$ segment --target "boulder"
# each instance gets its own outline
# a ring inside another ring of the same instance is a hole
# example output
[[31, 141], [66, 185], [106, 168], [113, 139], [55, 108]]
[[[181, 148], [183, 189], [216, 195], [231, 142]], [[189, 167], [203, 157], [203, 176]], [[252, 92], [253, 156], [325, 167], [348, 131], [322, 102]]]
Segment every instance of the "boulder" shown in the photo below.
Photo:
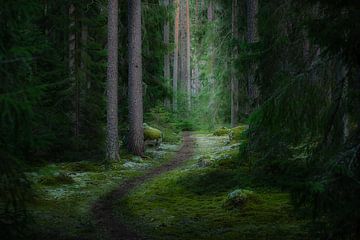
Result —
[[231, 130], [225, 127], [222, 127], [216, 130], [215, 131], [213, 134], [215, 136], [224, 136], [228, 134], [229, 134], [230, 131]]
[[243, 136], [243, 134], [248, 128], [248, 126], [246, 125], [241, 125], [230, 129], [229, 133], [229, 137], [231, 141], [235, 140], [236, 141], [242, 140]]
[[229, 208], [242, 207], [250, 200], [255, 198], [255, 195], [253, 191], [244, 189], [236, 189], [228, 194], [225, 200], [224, 205], [225, 207]]
[[144, 130], [144, 139], [147, 143], [151, 143], [153, 142], [156, 144], [154, 145], [159, 145], [161, 143], [162, 139], [162, 132], [158, 129], [152, 127], [145, 123], [143, 124]]

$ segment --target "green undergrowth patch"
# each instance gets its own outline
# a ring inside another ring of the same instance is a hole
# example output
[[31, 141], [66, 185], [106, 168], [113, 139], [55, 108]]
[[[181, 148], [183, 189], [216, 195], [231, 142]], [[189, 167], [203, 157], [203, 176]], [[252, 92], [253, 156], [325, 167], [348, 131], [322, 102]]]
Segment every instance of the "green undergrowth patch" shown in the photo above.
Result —
[[169, 160], [178, 148], [178, 145], [162, 144], [159, 147], [147, 149], [145, 158], [136, 157], [126, 153], [122, 153], [121, 160], [116, 162], [110, 162], [107, 164], [87, 161], [51, 164], [30, 169], [27, 174], [29, 178], [33, 183], [33, 188], [36, 193], [36, 198], [30, 207], [30, 212], [33, 218], [33, 226], [30, 227], [34, 230], [33, 239], [103, 239], [103, 233], [95, 226], [91, 212], [91, 206], [99, 198], [113, 189], [125, 180], [138, 176], [144, 173], [147, 169], [158, 166]]
[[[234, 149], [227, 147], [224, 138], [201, 134], [197, 134], [197, 154], [183, 167], [164, 174], [137, 188], [126, 198], [118, 202], [116, 209], [116, 214], [141, 234], [152, 239], [182, 240], [191, 239], [226, 239], [230, 240], [267, 239], [305, 239], [306, 237], [301, 228], [306, 223], [293, 215], [288, 194], [278, 190], [256, 185], [248, 174], [248, 169], [241, 166], [237, 157], [238, 148]], [[235, 191], [242, 188], [242, 195], [246, 195], [246, 201], [240, 204], [229, 207], [226, 203], [230, 193]], [[211, 158], [216, 164], [203, 165], [199, 164], [199, 157]], [[215, 158], [222, 153], [226, 158]], [[224, 160], [228, 164], [221, 164]]]

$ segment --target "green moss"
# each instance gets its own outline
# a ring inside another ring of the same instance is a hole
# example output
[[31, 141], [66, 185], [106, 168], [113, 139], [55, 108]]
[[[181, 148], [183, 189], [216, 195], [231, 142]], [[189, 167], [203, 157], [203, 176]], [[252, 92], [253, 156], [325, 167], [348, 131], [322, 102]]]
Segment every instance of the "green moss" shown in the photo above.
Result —
[[240, 126], [233, 128], [230, 129], [229, 134], [230, 140], [235, 141], [244, 140], [245, 138], [244, 133], [248, 128], [248, 126], [246, 125], [240, 125]]
[[213, 135], [216, 136], [224, 136], [230, 133], [230, 129], [229, 129], [225, 127], [222, 127], [214, 131]]
[[144, 124], [144, 139], [147, 140], [160, 140], [162, 137], [162, 132], [158, 129], [151, 127], [145, 123]]
[[40, 177], [39, 182], [40, 184], [47, 185], [55, 185], [70, 184], [74, 183], [74, 179], [70, 176], [68, 174], [62, 173], [58, 173], [54, 175], [47, 175]]
[[224, 202], [224, 207], [229, 208], [243, 207], [246, 204], [250, 201], [257, 201], [256, 196], [254, 192], [250, 190], [244, 189], [236, 189], [228, 194]]
[[[116, 207], [116, 211], [130, 226], [150, 239], [183, 240], [221, 240], [247, 240], [270, 239], [288, 240], [307, 239], [306, 234], [301, 230], [304, 222], [291, 215], [291, 208], [289, 202], [289, 195], [275, 190], [261, 188], [253, 185], [251, 179], [247, 173], [246, 169], [238, 168], [233, 165], [221, 165], [199, 168], [196, 157], [192, 160], [188, 161], [186, 165], [181, 168], [162, 175], [149, 182], [142, 185], [131, 193], [127, 198], [119, 201]], [[220, 154], [219, 150], [223, 144], [223, 138], [217, 137], [209, 137], [202, 135], [197, 135], [197, 155], [213, 155]], [[236, 188], [247, 189], [254, 189], [254, 195], [247, 192], [247, 203], [240, 208], [224, 208], [224, 199], [228, 198], [228, 193]]]
[[73, 172], [97, 172], [102, 170], [102, 167], [98, 164], [93, 162], [85, 161], [79, 161], [81, 162], [66, 163], [62, 165], [62, 168], [65, 170]]

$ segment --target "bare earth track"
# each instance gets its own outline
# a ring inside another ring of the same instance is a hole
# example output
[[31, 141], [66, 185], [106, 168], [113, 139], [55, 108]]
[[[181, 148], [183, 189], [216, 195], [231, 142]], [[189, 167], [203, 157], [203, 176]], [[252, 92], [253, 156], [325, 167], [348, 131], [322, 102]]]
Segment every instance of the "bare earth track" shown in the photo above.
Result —
[[136, 187], [160, 174], [170, 171], [180, 166], [185, 161], [191, 157], [194, 153], [194, 140], [189, 132], [184, 132], [183, 139], [183, 144], [172, 160], [165, 164], [150, 170], [143, 175], [124, 182], [117, 188], [95, 203], [92, 209], [94, 215], [98, 226], [105, 230], [108, 234], [111, 240], [138, 240], [142, 238], [128, 228], [119, 218], [114, 215], [113, 210], [114, 203], [118, 201], [129, 193], [133, 189]]

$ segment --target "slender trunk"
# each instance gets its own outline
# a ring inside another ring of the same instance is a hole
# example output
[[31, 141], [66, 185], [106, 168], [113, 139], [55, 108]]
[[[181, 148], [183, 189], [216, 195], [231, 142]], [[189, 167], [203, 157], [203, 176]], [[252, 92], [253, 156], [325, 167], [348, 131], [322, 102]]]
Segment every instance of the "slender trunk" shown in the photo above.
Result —
[[76, 138], [79, 136], [80, 121], [79, 117], [80, 113], [80, 98], [79, 94], [80, 88], [78, 79], [76, 76], [76, 35], [75, 28], [76, 20], [75, 13], [76, 9], [74, 5], [75, 4], [70, 4], [68, 12], [70, 21], [69, 26], [68, 49], [69, 53], [68, 69], [69, 67], [69, 78], [71, 83], [74, 83], [75, 87], [74, 92], [74, 107], [75, 111], [74, 116], [74, 134]]
[[178, 88], [179, 65], [179, 23], [180, 11], [179, 0], [175, 0], [174, 4], [176, 9], [175, 16], [174, 36], [174, 46], [175, 44], [174, 53], [174, 57], [173, 76], [173, 111], [177, 111]]
[[[164, 23], [163, 30], [163, 39], [166, 50], [166, 52], [164, 56], [164, 77], [165, 85], [167, 89], [169, 88], [170, 72], [170, 56], [168, 51], [169, 45], [169, 22], [167, 18]], [[170, 99], [166, 96], [164, 103], [165, 107], [169, 108], [170, 106]], [[163, 3], [165, 8], [167, 9], [169, 4], [169, 0], [164, 0]]]
[[195, 0], [195, 14], [196, 20], [198, 20], [199, 10], [199, 0]]
[[[257, 15], [258, 13], [258, 0], [247, 0], [247, 40], [249, 44], [253, 44], [259, 42], [258, 25]], [[257, 104], [258, 98], [259, 96], [258, 89], [255, 82], [255, 75], [258, 67], [256, 62], [257, 61], [253, 60], [250, 62], [250, 66], [248, 72], [248, 93], [250, 101], [250, 109], [254, 108]]]
[[187, 79], [186, 77], [187, 87], [187, 106], [189, 111], [191, 108], [191, 63], [191, 45], [190, 26], [190, 15], [189, 0], [187, 0], [186, 3], [186, 31], [187, 41], [186, 50], [187, 48], [186, 57], [186, 73]]
[[[211, 114], [212, 118], [211, 121], [211, 125], [214, 127], [216, 123], [217, 110], [216, 105], [215, 97], [216, 93], [215, 88], [216, 90], [215, 81], [214, 71], [215, 55], [215, 50], [214, 43], [210, 41], [209, 46], [210, 57], [209, 64], [209, 81], [210, 91], [209, 110], [210, 108], [212, 112]], [[208, 4], [207, 13], [208, 22], [210, 23], [215, 20], [214, 19], [214, 5], [213, 0], [210, 0]]]
[[347, 106], [348, 98], [348, 84], [349, 86], [347, 74], [349, 72], [340, 57], [338, 57], [336, 65], [336, 78], [338, 85], [338, 86], [342, 86], [342, 89], [340, 89], [341, 93], [341, 99], [342, 103], [341, 105], [343, 110], [342, 111], [343, 114], [342, 119], [342, 142], [345, 143], [349, 136], [349, 115]]
[[[238, 124], [239, 114], [239, 82], [238, 75], [236, 71], [236, 67], [235, 64], [234, 64], [238, 56], [238, 48], [235, 46], [233, 50], [232, 62], [231, 71], [231, 126], [234, 127]], [[232, 36], [236, 43], [236, 45], [239, 40], [239, 34], [238, 17], [239, 9], [238, 4], [238, 0], [232, 0]]]
[[128, 0], [128, 26], [129, 62], [128, 84], [129, 98], [129, 126], [130, 124], [128, 143], [129, 150], [135, 155], [142, 156], [144, 152], [143, 118], [142, 79], [142, 58], [141, 54], [142, 50], [141, 25], [141, 0]]
[[187, 46], [187, 13], [186, 9], [187, 5], [187, 0], [182, 0], [184, 1], [180, 1], [180, 76], [181, 98], [181, 104], [182, 104], [188, 108], [188, 102], [187, 98], [188, 88], [188, 82], [187, 61], [188, 61], [187, 54], [188, 53]]
[[90, 82], [87, 77], [86, 58], [86, 54], [87, 56], [86, 50], [88, 38], [88, 26], [83, 22], [81, 26], [81, 60], [80, 67], [82, 72], [84, 83], [86, 83], [88, 89], [91, 87]]
[[119, 160], [119, 151], [118, 128], [118, 0], [109, 0], [108, 7], [108, 56], [107, 79], [107, 83], [106, 87], [107, 93], [107, 148], [106, 156], [108, 160]]

